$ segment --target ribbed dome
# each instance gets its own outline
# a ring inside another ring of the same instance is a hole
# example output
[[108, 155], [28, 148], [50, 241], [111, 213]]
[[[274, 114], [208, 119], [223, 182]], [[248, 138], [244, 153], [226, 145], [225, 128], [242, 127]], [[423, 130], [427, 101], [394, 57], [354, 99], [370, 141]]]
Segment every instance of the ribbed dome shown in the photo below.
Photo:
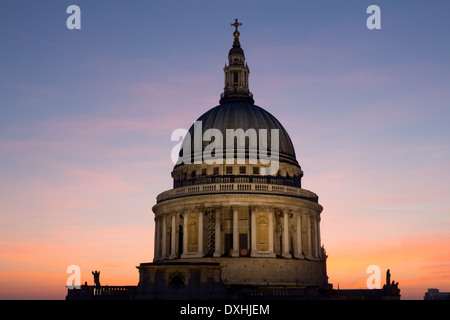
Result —
[[[221, 131], [224, 140], [223, 145], [225, 159], [225, 138], [227, 129], [241, 129], [245, 132], [249, 129], [256, 129], [257, 135], [260, 129], [267, 129], [267, 149], [270, 154], [271, 148], [271, 129], [279, 129], [279, 161], [300, 167], [296, 159], [294, 147], [288, 134], [280, 122], [271, 114], [262, 108], [250, 103], [242, 101], [236, 102], [229, 102], [223, 103], [211, 109], [198, 118], [202, 125], [202, 137], [206, 130], [211, 129], [217, 129]], [[189, 129], [191, 148], [191, 162], [194, 163], [194, 125]], [[203, 141], [202, 153], [205, 147], [209, 145], [212, 141]], [[249, 148], [247, 140], [246, 145], [246, 156], [248, 159]], [[183, 155], [181, 150], [180, 155], [183, 159], [188, 159], [188, 154]], [[190, 142], [185, 139], [182, 145]], [[258, 147], [260, 142], [258, 139]]]

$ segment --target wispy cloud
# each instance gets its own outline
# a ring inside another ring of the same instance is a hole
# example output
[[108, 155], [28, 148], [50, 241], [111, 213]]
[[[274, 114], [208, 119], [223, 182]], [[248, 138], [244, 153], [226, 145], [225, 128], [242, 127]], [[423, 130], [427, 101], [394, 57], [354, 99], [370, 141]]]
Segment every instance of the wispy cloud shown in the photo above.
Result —
[[50, 46], [54, 48], [60, 48], [60, 45], [57, 43], [46, 38], [38, 37], [29, 35], [22, 32], [20, 32], [19, 35], [21, 38], [33, 41]]

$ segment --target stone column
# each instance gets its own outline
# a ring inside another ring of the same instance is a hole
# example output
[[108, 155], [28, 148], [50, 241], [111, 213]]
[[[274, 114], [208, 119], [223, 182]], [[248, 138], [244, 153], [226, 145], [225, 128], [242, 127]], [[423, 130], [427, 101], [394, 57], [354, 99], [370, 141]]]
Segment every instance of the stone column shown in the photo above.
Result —
[[232, 256], [235, 257], [239, 257], [239, 237], [238, 218], [238, 208], [237, 206], [233, 206], [232, 208], [233, 212], [233, 249]]
[[251, 228], [250, 233], [251, 231], [251, 256], [256, 256], [256, 216], [256, 212], [254, 207], [250, 207]]
[[171, 218], [171, 243], [170, 254], [169, 259], [174, 259], [176, 256], [176, 231], [177, 233], [176, 226], [176, 217], [177, 213], [175, 212], [173, 212]]
[[157, 218], [155, 214], [155, 230], [154, 247], [154, 261], [155, 261], [159, 260], [160, 252], [160, 241], [159, 222], [159, 218], [158, 216]]
[[184, 258], [186, 255], [188, 251], [187, 245], [188, 241], [188, 233], [187, 216], [187, 212], [184, 212], [183, 217], [183, 252], [181, 258]]
[[314, 217], [314, 221], [315, 235], [315, 240], [314, 238], [315, 244], [315, 257], [318, 258], [319, 256], [319, 241], [318, 224], [318, 217]]
[[198, 251], [197, 255], [200, 257], [203, 257], [203, 211], [201, 210], [199, 210], [198, 215]]
[[273, 208], [269, 208], [268, 211], [268, 217], [269, 239], [269, 255], [274, 256], [275, 256], [274, 250], [273, 233], [273, 225], [274, 213]]
[[311, 217], [308, 213], [306, 216], [307, 240], [307, 245], [308, 243], [307, 250], [307, 257], [310, 258], [312, 257], [312, 251], [311, 226]]
[[321, 245], [321, 239], [320, 226], [320, 222], [321, 220], [320, 215], [318, 215], [317, 220], [317, 233], [318, 243], [319, 253], [319, 257], [320, 259], [322, 254]]
[[282, 256], [286, 258], [290, 258], [292, 257], [290, 253], [289, 252], [289, 241], [288, 222], [288, 211], [287, 209], [283, 209], [283, 219], [282, 248]]
[[301, 214], [300, 212], [296, 212], [296, 244], [295, 257], [298, 258], [304, 258], [303, 254], [302, 253], [302, 241], [301, 222]]
[[162, 218], [162, 235], [161, 255], [161, 259], [165, 259], [167, 254], [167, 230], [166, 219], [166, 215], [164, 215], [160, 218]]
[[219, 208], [215, 209], [215, 216], [216, 214], [215, 221], [215, 250], [213, 256], [214, 257], [219, 257], [222, 255], [221, 242], [221, 216], [221, 209], [217, 209]]

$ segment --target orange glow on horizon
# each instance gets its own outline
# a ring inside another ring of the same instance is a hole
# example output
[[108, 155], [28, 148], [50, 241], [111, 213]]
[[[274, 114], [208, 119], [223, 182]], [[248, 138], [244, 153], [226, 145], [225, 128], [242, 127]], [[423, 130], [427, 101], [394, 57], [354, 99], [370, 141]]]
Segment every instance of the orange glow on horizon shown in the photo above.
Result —
[[[65, 284], [69, 274], [64, 273], [70, 264], [78, 264], [82, 270], [81, 283], [93, 284], [92, 270], [101, 270], [101, 285], [137, 285], [139, 277], [136, 267], [142, 262], [151, 262], [153, 247], [144, 243], [141, 237], [142, 246], [130, 241], [120, 249], [116, 247], [115, 250], [101, 250], [109, 245], [107, 241], [98, 244], [97, 255], [88, 254], [83, 256], [83, 251], [88, 252], [88, 247], [80, 247], [78, 256], [70, 259], [63, 254], [62, 248], [37, 243], [33, 246], [16, 244], [9, 244], [9, 250], [6, 243], [2, 243], [2, 260], [7, 262], [0, 272], [0, 299], [64, 299], [66, 294]], [[374, 244], [358, 241], [358, 243], [347, 241], [327, 248], [327, 272], [334, 289], [366, 289], [366, 281], [369, 276], [366, 272], [368, 265], [378, 265], [381, 270], [381, 285], [385, 282], [385, 271], [390, 268], [393, 280], [399, 283], [402, 299], [422, 299], [428, 288], [436, 287], [443, 291], [450, 291], [450, 278], [448, 258], [446, 254], [448, 235], [436, 235], [426, 240], [422, 237], [412, 238], [390, 239]], [[125, 235], [133, 233], [130, 229]]]
[[326, 252], [328, 256], [327, 265], [329, 280], [335, 289], [338, 285], [342, 289], [348, 289], [367, 288], [366, 282], [370, 274], [366, 273], [367, 267], [371, 265], [378, 265], [381, 270], [381, 285], [385, 283], [385, 273], [388, 268], [391, 272], [391, 280], [398, 282], [401, 290], [402, 299], [422, 299], [428, 288], [438, 288], [442, 291], [450, 291], [450, 268], [448, 250], [449, 234], [435, 234], [434, 235], [411, 237], [407, 238], [389, 239], [372, 243], [361, 241], [339, 243], [340, 247], [334, 246]]

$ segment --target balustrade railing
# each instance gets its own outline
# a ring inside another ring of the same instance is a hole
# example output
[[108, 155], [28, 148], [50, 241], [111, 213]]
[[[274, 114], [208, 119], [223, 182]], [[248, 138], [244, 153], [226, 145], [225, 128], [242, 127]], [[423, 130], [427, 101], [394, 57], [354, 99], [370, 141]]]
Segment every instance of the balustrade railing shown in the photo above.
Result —
[[199, 194], [218, 193], [224, 193], [222, 192], [231, 193], [235, 192], [237, 193], [245, 191], [246, 192], [250, 192], [268, 194], [275, 194], [295, 196], [301, 198], [318, 203], [318, 199], [317, 195], [307, 190], [287, 186], [267, 184], [249, 183], [218, 183], [214, 184], [210, 184], [190, 186], [177, 188], [166, 191], [157, 196], [157, 203], [167, 200], [180, 197]]
[[189, 186], [194, 186], [207, 184], [224, 183], [249, 183], [272, 184], [294, 187], [295, 188], [301, 188], [301, 176], [294, 176], [296, 177], [288, 176], [284, 177], [280, 176], [265, 176], [243, 175], [214, 175], [212, 176], [207, 175], [203, 176], [199, 176], [183, 179], [175, 179], [173, 185], [174, 188], [177, 188]]
[[126, 297], [130, 297], [134, 294], [135, 286], [99, 286], [101, 287], [83, 285], [78, 289], [68, 289], [68, 293], [67, 298], [69, 300], [84, 299], [88, 298], [95, 299], [96, 297], [101, 298], [120, 298], [122, 299]]

